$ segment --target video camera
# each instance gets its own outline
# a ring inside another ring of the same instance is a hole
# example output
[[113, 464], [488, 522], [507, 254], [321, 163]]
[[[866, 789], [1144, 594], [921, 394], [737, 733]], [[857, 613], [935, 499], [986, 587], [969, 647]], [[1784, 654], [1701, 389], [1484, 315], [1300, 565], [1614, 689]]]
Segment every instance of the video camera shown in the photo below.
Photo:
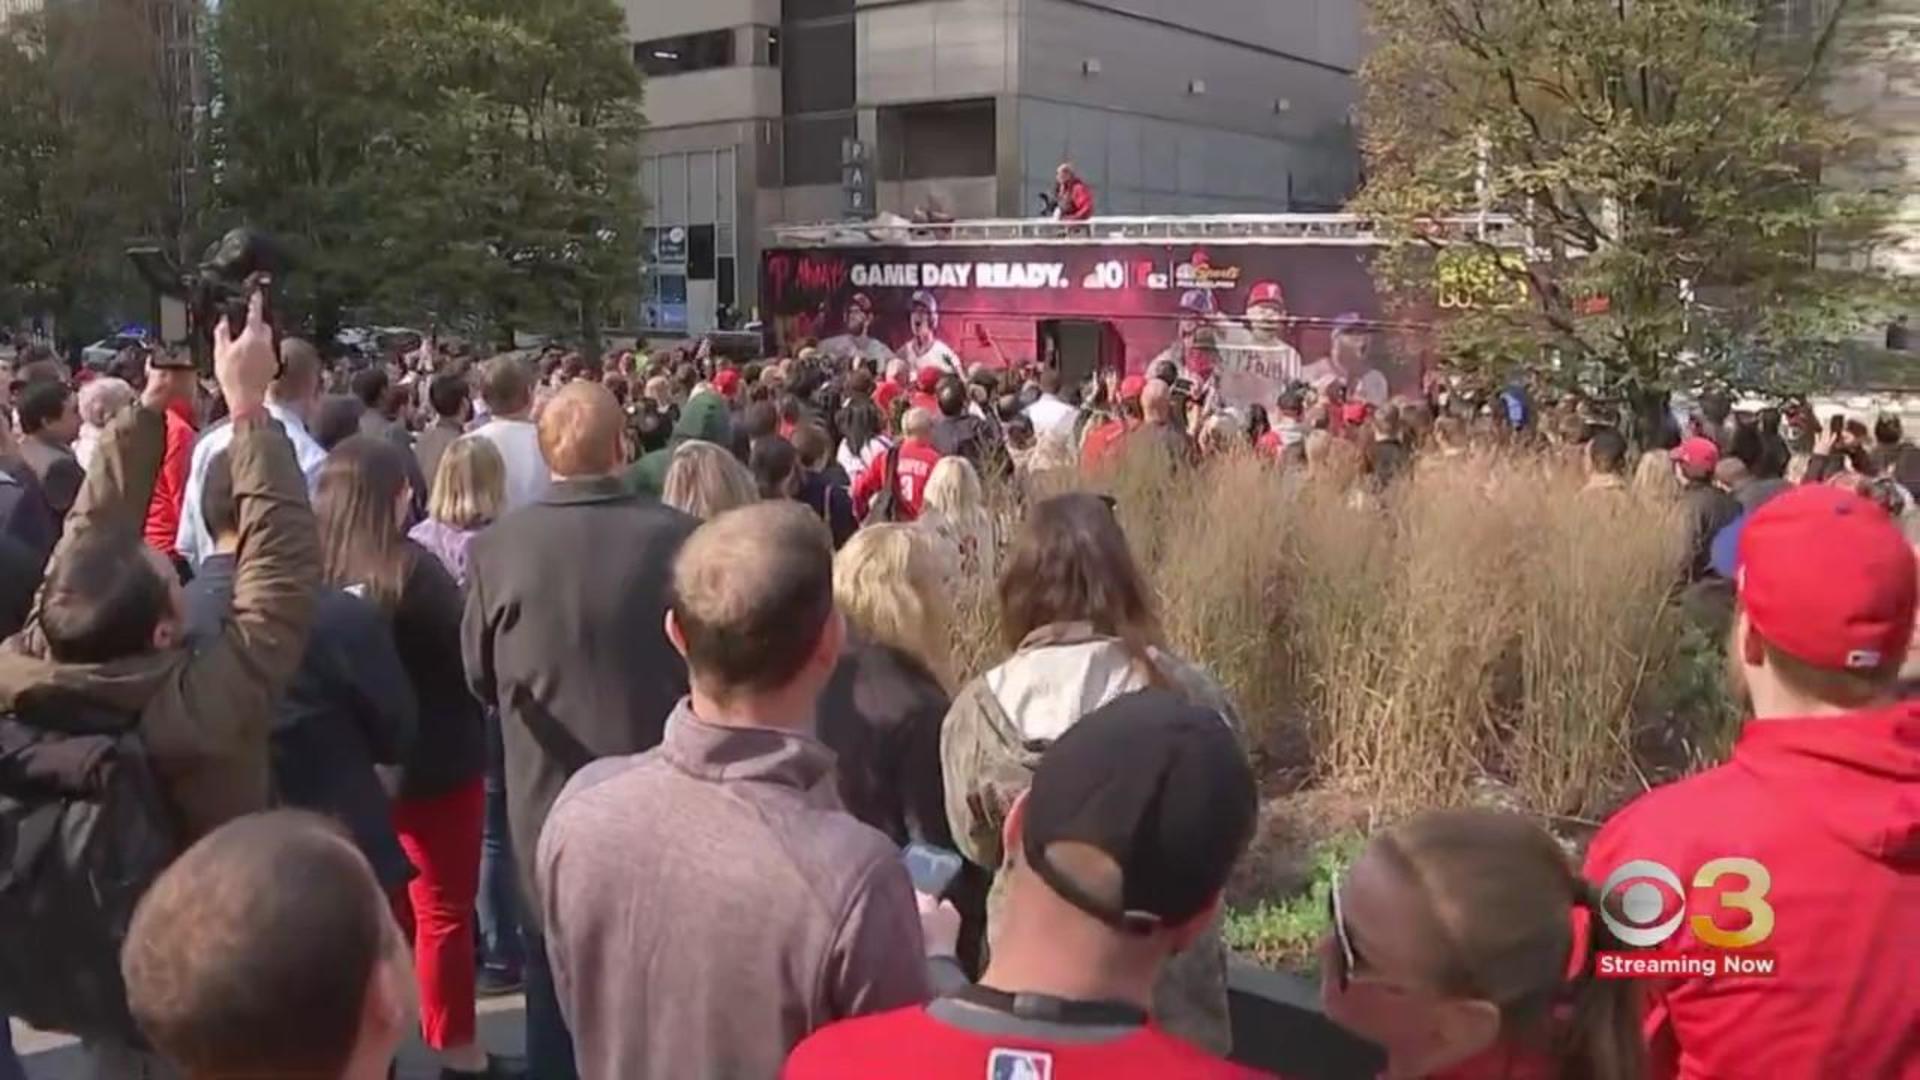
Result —
[[276, 354], [281, 333], [274, 311], [273, 292], [292, 264], [280, 244], [268, 234], [243, 225], [230, 231], [207, 248], [199, 264], [191, 272], [182, 271], [162, 249], [149, 246], [129, 248], [127, 254], [145, 281], [157, 294], [185, 302], [193, 360], [184, 364], [162, 360], [164, 352], [156, 354], [157, 366], [210, 368], [214, 330], [221, 318], [225, 318], [231, 335], [238, 336], [246, 325], [251, 295], [264, 287], [265, 320], [274, 328]]

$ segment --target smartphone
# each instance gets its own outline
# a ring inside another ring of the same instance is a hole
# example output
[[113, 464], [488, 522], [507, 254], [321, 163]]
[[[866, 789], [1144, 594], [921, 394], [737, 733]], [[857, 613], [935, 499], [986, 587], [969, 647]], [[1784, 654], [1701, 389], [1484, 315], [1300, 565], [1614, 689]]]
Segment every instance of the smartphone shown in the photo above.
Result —
[[963, 865], [959, 853], [914, 841], [903, 850], [903, 859], [916, 892], [937, 898], [943, 897], [956, 879]]

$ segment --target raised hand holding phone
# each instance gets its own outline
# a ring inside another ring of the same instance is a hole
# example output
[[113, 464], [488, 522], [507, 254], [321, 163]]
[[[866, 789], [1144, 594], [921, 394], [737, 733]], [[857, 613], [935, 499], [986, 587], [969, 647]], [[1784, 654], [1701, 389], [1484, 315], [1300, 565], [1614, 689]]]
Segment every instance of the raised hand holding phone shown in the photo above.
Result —
[[267, 282], [262, 280], [249, 297], [247, 323], [237, 337], [233, 335], [227, 319], [219, 320], [214, 329], [214, 366], [216, 376], [231, 415], [236, 421], [264, 414], [267, 390], [277, 373], [278, 361], [273, 342], [273, 332], [266, 319], [265, 312]]

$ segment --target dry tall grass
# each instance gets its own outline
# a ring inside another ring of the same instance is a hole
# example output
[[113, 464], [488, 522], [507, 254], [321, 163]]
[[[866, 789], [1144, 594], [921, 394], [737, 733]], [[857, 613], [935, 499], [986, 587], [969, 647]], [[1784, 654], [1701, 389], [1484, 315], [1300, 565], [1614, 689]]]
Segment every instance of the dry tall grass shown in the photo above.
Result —
[[[1682, 558], [1683, 535], [1671, 507], [1620, 492], [1580, 492], [1580, 481], [1532, 457], [1425, 462], [1383, 498], [1357, 496], [1344, 481], [1276, 470], [1250, 457], [1231, 458], [1177, 474], [1150, 455], [1130, 457], [1099, 478], [1050, 476], [1041, 487], [1090, 486], [1113, 495], [1138, 560], [1154, 587], [1170, 646], [1211, 670], [1231, 691], [1261, 748], [1305, 740], [1317, 782], [1346, 789], [1386, 815], [1468, 799], [1490, 780], [1509, 791], [1512, 802], [1545, 814], [1590, 816], [1613, 804], [1636, 773], [1630, 749], [1637, 707], [1665, 672], [1679, 628], [1666, 602]], [[976, 674], [1003, 656], [989, 583], [957, 600], [962, 670]], [[995, 494], [1011, 514], [1010, 492]]]

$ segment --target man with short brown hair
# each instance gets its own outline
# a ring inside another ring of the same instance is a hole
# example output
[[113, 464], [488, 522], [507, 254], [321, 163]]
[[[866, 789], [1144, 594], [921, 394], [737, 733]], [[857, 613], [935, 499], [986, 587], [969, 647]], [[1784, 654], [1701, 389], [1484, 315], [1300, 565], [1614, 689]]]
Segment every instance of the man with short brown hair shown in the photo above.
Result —
[[301, 1078], [305, 1080], [375, 1080], [385, 1077], [412, 1013], [412, 966], [384, 896], [364, 859], [327, 819], [299, 811], [280, 811], [236, 819], [196, 843], [159, 877], [137, 907], [121, 957], [131, 1011], [154, 1046], [190, 1078]]
[[546, 494], [550, 479], [550, 467], [543, 457], [538, 432], [532, 420], [534, 376], [527, 364], [517, 356], [504, 355], [487, 362], [482, 368], [480, 382], [481, 399], [489, 411], [490, 419], [472, 433], [492, 442], [500, 452], [506, 467], [506, 507], [510, 512], [537, 503]]
[[668, 720], [664, 742], [651, 753], [588, 765], [567, 785], [541, 835], [537, 874], [555, 980], [585, 1077], [630, 1080], [688, 1075], [774, 1077], [789, 1050], [810, 1032], [834, 1020], [924, 1001], [930, 991], [916, 901], [898, 851], [886, 836], [851, 817], [831, 795], [834, 755], [814, 737], [816, 699], [836, 668], [845, 631], [832, 599], [832, 549], [824, 525], [800, 503], [773, 500], [724, 513], [696, 531], [676, 560], [667, 633], [689, 664], [691, 691]]

